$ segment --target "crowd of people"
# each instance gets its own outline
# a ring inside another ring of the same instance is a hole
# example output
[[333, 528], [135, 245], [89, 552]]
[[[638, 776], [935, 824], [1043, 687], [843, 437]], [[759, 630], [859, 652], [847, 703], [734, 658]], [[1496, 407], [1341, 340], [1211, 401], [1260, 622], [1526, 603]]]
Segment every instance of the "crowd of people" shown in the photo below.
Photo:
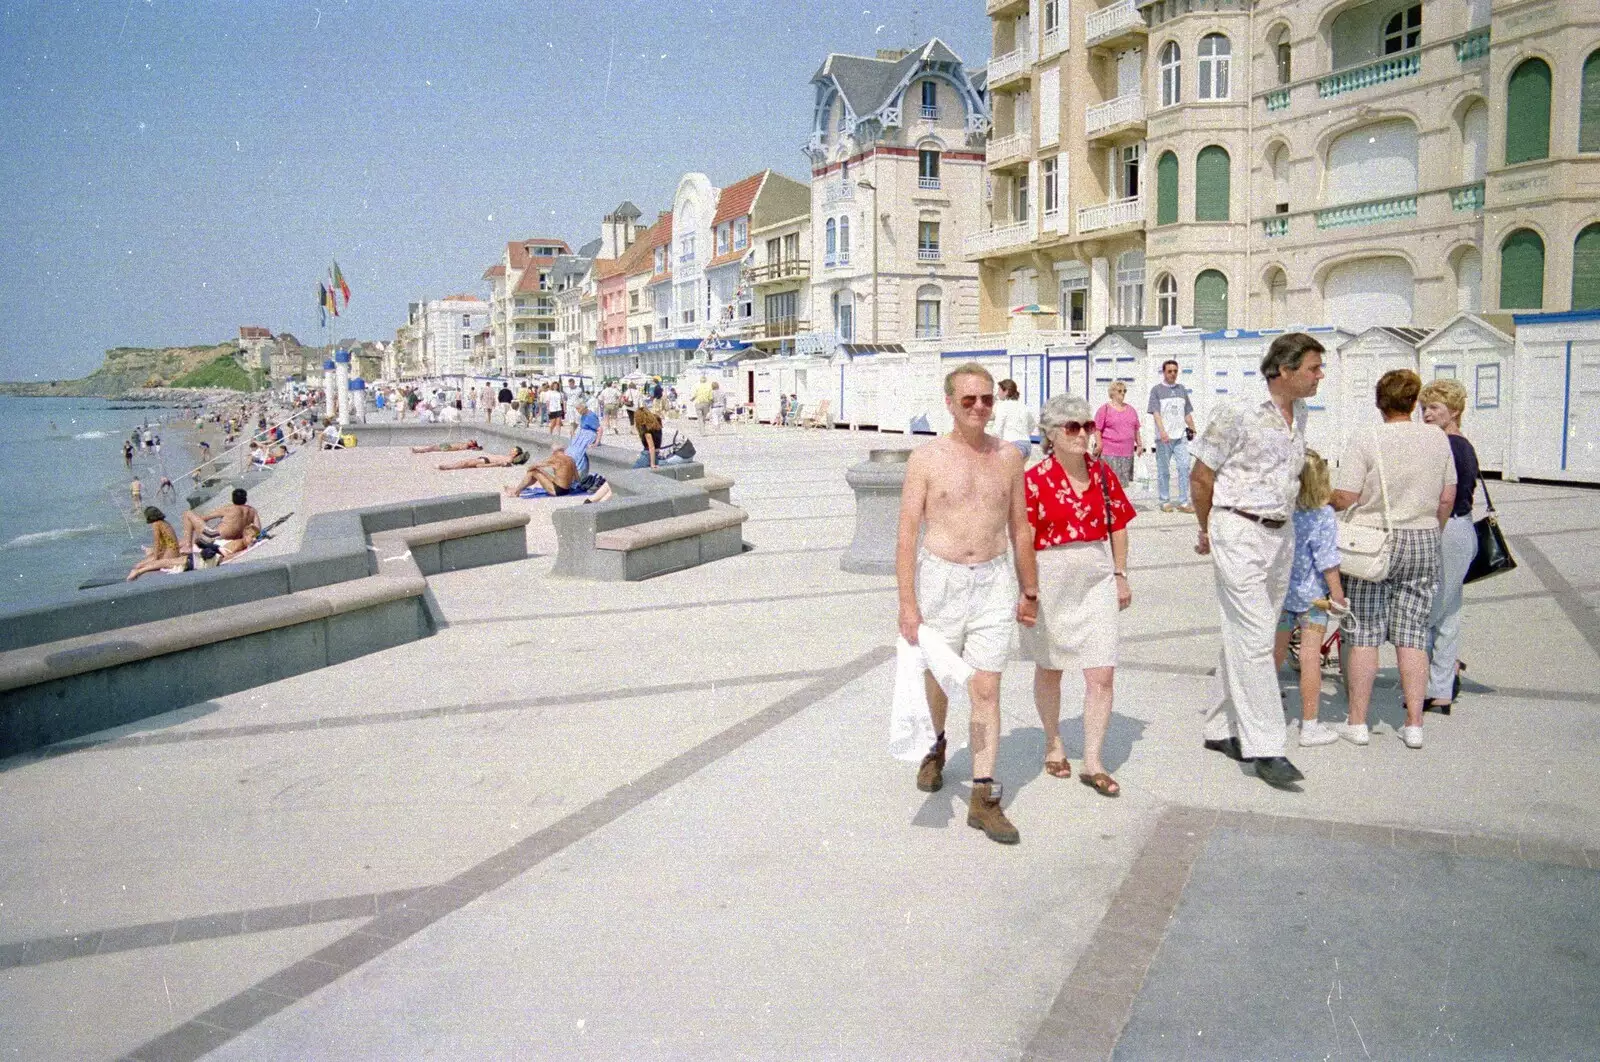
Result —
[[[1226, 403], [1197, 431], [1192, 401], [1170, 361], [1149, 397], [1160, 509], [1196, 515], [1195, 552], [1211, 560], [1221, 622], [1221, 652], [1204, 713], [1202, 747], [1251, 766], [1265, 784], [1293, 790], [1305, 777], [1288, 757], [1290, 694], [1280, 690], [1281, 668], [1293, 658], [1299, 667], [1298, 747], [1370, 743], [1369, 714], [1380, 645], [1395, 646], [1406, 715], [1398, 734], [1407, 748], [1422, 749], [1424, 712], [1448, 714], [1459, 689], [1461, 589], [1477, 546], [1471, 503], [1479, 478], [1475, 453], [1460, 429], [1467, 393], [1452, 379], [1423, 384], [1409, 369], [1386, 372], [1374, 390], [1381, 422], [1352, 431], [1336, 470], [1305, 442], [1307, 403], [1323, 380], [1323, 348], [1313, 336], [1293, 332], [1274, 339], [1260, 365], [1269, 395], [1257, 405]], [[999, 686], [1014, 632], [1034, 665], [1033, 694], [1044, 737], [1043, 771], [1056, 779], [1074, 774], [1059, 733], [1062, 676], [1067, 668], [1081, 669], [1084, 681], [1082, 783], [1103, 797], [1121, 793], [1102, 756], [1113, 709], [1119, 612], [1132, 605], [1127, 527], [1137, 514], [1126, 492], [1134, 458], [1146, 450], [1138, 413], [1118, 383], [1098, 411], [1070, 394], [1052, 398], [1036, 418], [1044, 456], [1030, 464], [1035, 426], [1010, 379], [998, 383], [982, 365], [967, 362], [945, 377], [945, 396], [953, 430], [910, 453], [902, 499], [896, 554], [900, 637], [932, 661], [954, 652], [970, 667], [972, 779], [967, 822], [999, 843], [1017, 843], [1021, 833], [1007, 817], [994, 771], [1000, 731]], [[943, 787], [948, 695], [929, 670], [922, 683], [934, 740], [918, 767], [917, 788], [931, 793]], [[1323, 662], [1335, 641], [1349, 706], [1346, 721], [1331, 725], [1321, 718]], [[1369, 557], [1361, 538], [1380, 544]]]

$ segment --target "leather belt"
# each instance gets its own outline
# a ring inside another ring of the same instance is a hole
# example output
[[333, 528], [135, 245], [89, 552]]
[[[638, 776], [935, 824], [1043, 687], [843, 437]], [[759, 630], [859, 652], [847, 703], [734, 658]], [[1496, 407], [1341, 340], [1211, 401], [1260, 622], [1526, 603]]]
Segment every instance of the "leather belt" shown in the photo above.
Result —
[[1270, 530], [1277, 530], [1283, 528], [1289, 521], [1275, 518], [1268, 518], [1240, 509], [1229, 506], [1219, 506], [1223, 511], [1227, 511], [1260, 525]]

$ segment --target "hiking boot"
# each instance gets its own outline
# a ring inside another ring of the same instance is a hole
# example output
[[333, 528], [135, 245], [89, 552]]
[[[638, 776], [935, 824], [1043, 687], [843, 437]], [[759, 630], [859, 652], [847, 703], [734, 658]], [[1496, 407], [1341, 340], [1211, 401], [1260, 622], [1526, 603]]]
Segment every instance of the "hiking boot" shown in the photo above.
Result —
[[945, 762], [946, 740], [942, 737], [935, 742], [932, 749], [921, 761], [917, 777], [917, 789], [930, 793], [939, 791], [942, 787], [942, 768]]
[[1002, 844], [1017, 844], [1021, 838], [1019, 832], [1006, 817], [1001, 807], [1002, 785], [997, 783], [973, 783], [967, 822], [970, 827], [982, 829], [990, 839]]

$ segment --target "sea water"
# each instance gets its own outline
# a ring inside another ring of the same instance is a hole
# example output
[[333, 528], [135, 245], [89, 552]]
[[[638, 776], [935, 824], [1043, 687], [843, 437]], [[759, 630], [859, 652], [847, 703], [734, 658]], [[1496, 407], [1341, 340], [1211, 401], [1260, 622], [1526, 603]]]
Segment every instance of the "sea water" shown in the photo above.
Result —
[[[170, 408], [117, 408], [105, 399], [0, 398], [0, 611], [72, 597], [81, 582], [114, 566], [132, 567], [152, 538], [141, 512], [144, 505], [160, 506], [176, 528], [178, 513], [188, 506], [180, 497], [156, 493], [163, 474], [172, 478], [180, 491], [193, 483], [181, 477], [200, 461], [188, 444], [193, 414]], [[131, 472], [124, 464], [123, 443], [147, 422], [162, 439], [162, 452], [136, 451]], [[136, 475], [142, 482], [143, 500], [135, 503], [128, 488]]]

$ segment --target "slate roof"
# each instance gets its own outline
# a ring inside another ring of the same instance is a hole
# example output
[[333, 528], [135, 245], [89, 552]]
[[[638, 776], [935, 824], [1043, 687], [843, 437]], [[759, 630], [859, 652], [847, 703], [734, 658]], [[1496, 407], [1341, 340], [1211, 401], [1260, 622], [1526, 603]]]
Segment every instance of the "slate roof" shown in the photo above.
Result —
[[581, 246], [576, 253], [577, 256], [588, 259], [592, 259], [597, 256], [603, 244], [602, 238], [597, 237]]
[[1106, 327], [1104, 332], [1087, 345], [1087, 349], [1092, 349], [1109, 337], [1120, 338], [1138, 350], [1143, 351], [1147, 349], [1147, 333], [1151, 330], [1146, 326], [1136, 326], [1115, 325]]
[[894, 91], [907, 76], [924, 62], [961, 62], [960, 57], [938, 39], [934, 38], [897, 60], [878, 59], [841, 54], [830, 54], [813, 78], [813, 82], [832, 77], [855, 116], [864, 117], [877, 111], [888, 102]]
[[1386, 326], [1378, 326], [1378, 330], [1385, 332], [1409, 345], [1414, 346], [1432, 334], [1432, 330], [1412, 327]]
[[630, 201], [625, 201], [611, 212], [611, 217], [626, 219], [637, 219], [641, 217], [642, 213], [638, 207]]

